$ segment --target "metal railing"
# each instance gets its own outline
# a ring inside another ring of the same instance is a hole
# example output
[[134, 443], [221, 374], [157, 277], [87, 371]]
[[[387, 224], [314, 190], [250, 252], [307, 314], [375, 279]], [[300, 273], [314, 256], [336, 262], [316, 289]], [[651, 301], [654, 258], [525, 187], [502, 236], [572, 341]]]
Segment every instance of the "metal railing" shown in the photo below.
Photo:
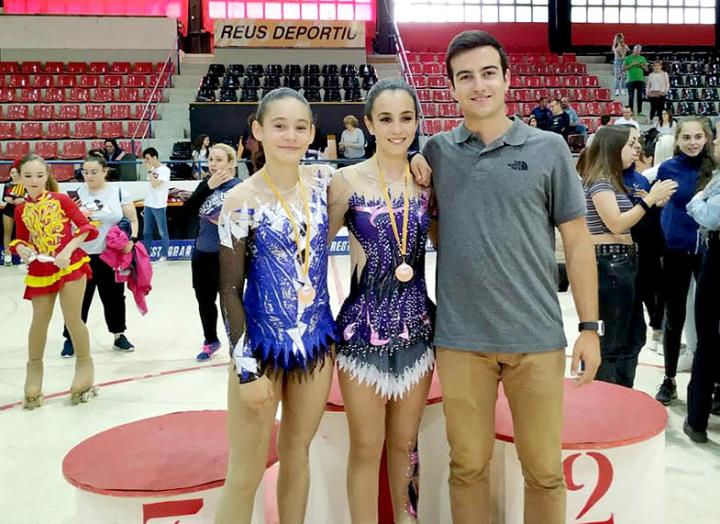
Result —
[[[142, 151], [142, 142], [152, 134], [152, 123], [157, 111], [158, 104], [162, 102], [163, 90], [172, 86], [172, 77], [176, 69], [174, 57], [179, 60], [177, 45], [175, 49], [170, 50], [146, 103], [136, 125], [135, 130], [130, 140], [132, 153], [137, 155], [138, 149]], [[147, 121], [147, 125], [143, 124]], [[136, 140], [138, 143], [136, 147]]]

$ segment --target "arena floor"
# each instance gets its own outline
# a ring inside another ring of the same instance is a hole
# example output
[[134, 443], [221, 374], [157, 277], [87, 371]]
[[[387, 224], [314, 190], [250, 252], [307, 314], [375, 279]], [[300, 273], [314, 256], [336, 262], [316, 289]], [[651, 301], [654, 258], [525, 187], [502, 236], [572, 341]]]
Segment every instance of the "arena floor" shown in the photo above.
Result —
[[[2, 356], [0, 367], [0, 475], [2, 486], [0, 493], [1, 522], [5, 524], [67, 524], [75, 522], [75, 489], [62, 478], [61, 463], [64, 455], [77, 443], [99, 432], [120, 424], [148, 417], [182, 410], [221, 409], [225, 407], [227, 347], [209, 363], [200, 364], [193, 360], [203, 339], [190, 280], [189, 262], [170, 262], [156, 273], [147, 316], [142, 318], [128, 295], [128, 337], [137, 347], [133, 354], [119, 354], [111, 350], [112, 338], [106, 331], [98, 297], [88, 320], [96, 369], [96, 381], [100, 386], [100, 396], [87, 405], [71, 406], [67, 393], [73, 374], [74, 360], [60, 358], [62, 320], [59, 306], [52, 321], [46, 350], [44, 391], [47, 399], [43, 408], [28, 412], [20, 407], [26, 358], [26, 332], [31, 316], [31, 303], [22, 300], [22, 269], [0, 267], [0, 325]], [[717, 501], [717, 480], [720, 476], [720, 417], [711, 418], [709, 435], [712, 442], [706, 445], [693, 444], [682, 432], [688, 373], [679, 374], [679, 400], [670, 409], [666, 440], [667, 479], [665, 502], [667, 523], [708, 524], [720, 522], [720, 506]], [[636, 383], [638, 389], [653, 395], [662, 378], [662, 358], [646, 347], [642, 353]], [[330, 289], [335, 312], [348, 287], [349, 259], [344, 256], [331, 258]], [[568, 340], [574, 341], [577, 319], [570, 295], [566, 293], [561, 296]], [[429, 285], [434, 288], [434, 255], [428, 255]], [[648, 503], [662, 504], [662, 499]]]

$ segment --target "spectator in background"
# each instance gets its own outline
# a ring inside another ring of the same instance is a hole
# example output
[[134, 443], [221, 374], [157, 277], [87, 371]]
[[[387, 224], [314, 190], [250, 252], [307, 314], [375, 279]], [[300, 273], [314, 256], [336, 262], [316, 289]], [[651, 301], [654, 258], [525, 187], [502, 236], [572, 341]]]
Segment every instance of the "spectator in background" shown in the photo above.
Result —
[[570, 128], [570, 132], [574, 132], [583, 136], [587, 137], [587, 126], [581, 123], [580, 122], [578, 114], [575, 109], [571, 107], [569, 97], [566, 96], [561, 98], [561, 105], [564, 111], [568, 114], [569, 118]]
[[617, 33], [614, 37], [611, 50], [612, 49], [614, 57], [613, 67], [615, 80], [614, 89], [614, 95], [619, 96], [621, 95], [625, 86], [625, 78], [624, 61], [630, 50], [625, 42], [623, 33]]
[[640, 128], [639, 124], [633, 117], [633, 111], [631, 106], [624, 106], [622, 112], [622, 117], [616, 118], [613, 124], [617, 126], [626, 125], [631, 125], [638, 129]]
[[238, 161], [244, 160], [248, 171], [248, 176], [253, 174], [257, 170], [256, 166], [259, 160], [259, 156], [262, 155], [260, 144], [253, 135], [252, 130], [252, 124], [255, 120], [256, 116], [254, 111], [247, 116], [247, 127], [241, 136], [237, 150], [237, 157]]
[[0, 209], [2, 209], [3, 219], [3, 247], [4, 251], [3, 258], [3, 262], [5, 266], [12, 266], [12, 257], [9, 246], [13, 236], [14, 228], [14, 214], [15, 206], [19, 205], [25, 201], [26, 190], [20, 179], [20, 174], [19, 170], [20, 160], [16, 160], [10, 167], [9, 175], [10, 179], [5, 185], [3, 189], [2, 202], [0, 202]]
[[677, 124], [677, 122], [674, 118], [671, 110], [666, 107], [661, 109], [656, 122], [655, 127], [660, 135], [673, 135]]
[[600, 119], [600, 125], [595, 132], [589, 136], [587, 141], [586, 144], [586, 148], [589, 147], [598, 131], [605, 126], [609, 124], [611, 120], [611, 116], [606, 114], [607, 115], [602, 115]]
[[534, 127], [539, 127], [538, 124], [537, 117], [536, 119], [535, 115], [530, 115], [528, 118], [527, 123], [529, 126]]
[[143, 164], [148, 171], [148, 179], [150, 186], [144, 200], [144, 221], [143, 242], [149, 254], [150, 253], [156, 225], [162, 242], [162, 247], [159, 261], [164, 263], [167, 259], [169, 244], [169, 236], [167, 224], [167, 200], [169, 191], [170, 169], [160, 162], [157, 150], [151, 147], [143, 150]]
[[653, 64], [653, 69], [647, 78], [646, 94], [651, 106], [649, 117], [652, 120], [656, 115], [659, 119], [666, 103], [666, 97], [670, 87], [669, 78], [668, 73], [664, 71], [661, 61], [655, 61]]
[[137, 180], [137, 175], [135, 163], [136, 158], [134, 153], [129, 153], [122, 149], [114, 138], [109, 138], [104, 140], [104, 156], [110, 169], [108, 176], [108, 181], [125, 180]]
[[340, 152], [342, 152], [344, 157], [348, 159], [357, 159], [364, 158], [365, 150], [365, 137], [363, 132], [359, 127], [359, 123], [356, 117], [352, 115], [348, 115], [342, 120], [345, 128], [341, 135], [341, 139], [338, 145]]
[[675, 140], [673, 135], [660, 135], [655, 143], [653, 158], [653, 166], [642, 172], [643, 176], [647, 178], [651, 184], [655, 181], [661, 163], [670, 158], [674, 155], [674, 146]]
[[647, 60], [641, 55], [642, 49], [642, 45], [634, 45], [632, 54], [625, 58], [623, 67], [626, 72], [627, 78], [628, 100], [628, 106], [632, 107], [637, 98], [637, 107], [638, 115], [642, 116], [643, 93], [645, 89], [645, 74], [648, 69]]
[[306, 158], [311, 159], [321, 159], [328, 145], [327, 138], [327, 134], [321, 130], [318, 124], [318, 115], [313, 113], [313, 119], [315, 130], [314, 138], [310, 145], [306, 154]]
[[538, 101], [538, 106], [533, 109], [531, 115], [535, 117], [537, 122], [537, 126], [541, 129], [548, 130], [552, 123], [552, 112], [548, 106], [548, 101], [547, 97], [541, 97]]
[[192, 168], [192, 174], [195, 179], [202, 180], [208, 172], [208, 168], [207, 163], [209, 150], [211, 143], [210, 137], [205, 134], [200, 134], [193, 143], [192, 154], [193, 163]]
[[549, 106], [552, 113], [551, 123], [548, 130], [566, 137], [570, 126], [570, 120], [568, 114], [563, 109], [560, 99], [554, 98]]
[[111, 162], [115, 162], [120, 161], [124, 159], [127, 153], [121, 148], [119, 146], [115, 138], [109, 138], [104, 140], [104, 148], [105, 154], [104, 154], [106, 161]]

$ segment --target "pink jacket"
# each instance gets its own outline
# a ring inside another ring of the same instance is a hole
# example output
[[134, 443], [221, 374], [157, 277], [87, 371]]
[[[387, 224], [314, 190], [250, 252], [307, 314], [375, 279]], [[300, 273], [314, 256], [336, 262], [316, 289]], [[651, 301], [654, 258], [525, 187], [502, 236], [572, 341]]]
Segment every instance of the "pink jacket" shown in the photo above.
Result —
[[115, 270], [115, 282], [127, 282], [128, 287], [133, 294], [138, 309], [144, 316], [148, 310], [145, 297], [151, 292], [152, 272], [152, 267], [149, 256], [144, 246], [140, 243], [136, 243], [129, 254], [122, 251], [129, 241], [128, 236], [117, 226], [113, 226], [109, 231], [106, 238], [106, 248], [100, 256], [101, 259]]

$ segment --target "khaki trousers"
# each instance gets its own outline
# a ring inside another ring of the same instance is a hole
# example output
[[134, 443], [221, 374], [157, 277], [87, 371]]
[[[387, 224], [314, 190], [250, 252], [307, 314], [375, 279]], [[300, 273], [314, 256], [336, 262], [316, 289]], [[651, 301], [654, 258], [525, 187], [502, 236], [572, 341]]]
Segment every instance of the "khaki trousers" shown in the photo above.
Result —
[[565, 522], [566, 493], [561, 458], [561, 438], [565, 353], [561, 350], [539, 353], [518, 354], [514, 353], [485, 353], [437, 348], [437, 366], [443, 389], [444, 409], [451, 461], [449, 483], [452, 515], [454, 524], [486, 524], [490, 522], [491, 509], [489, 475], [495, 437], [495, 408], [499, 382], [502, 381], [512, 414], [515, 443], [525, 481], [524, 500], [524, 524], [561, 524]]

